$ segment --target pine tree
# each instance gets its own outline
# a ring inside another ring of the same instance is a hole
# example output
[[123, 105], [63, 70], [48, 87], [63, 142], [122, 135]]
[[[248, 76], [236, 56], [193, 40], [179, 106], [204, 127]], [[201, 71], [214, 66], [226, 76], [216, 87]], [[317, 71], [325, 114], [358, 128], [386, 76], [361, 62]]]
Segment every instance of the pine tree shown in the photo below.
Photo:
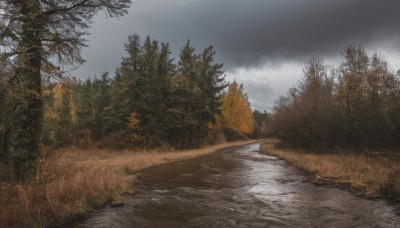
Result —
[[176, 68], [172, 58], [170, 56], [171, 54], [168, 43], [161, 43], [161, 47], [158, 58], [157, 67], [157, 71], [155, 79], [153, 83], [154, 89], [155, 89], [154, 94], [156, 94], [155, 101], [153, 105], [154, 109], [153, 111], [156, 124], [155, 129], [156, 140], [163, 141], [168, 141], [168, 137], [171, 126], [175, 121], [173, 116], [169, 112], [171, 105], [174, 101], [170, 99], [172, 94], [171, 79], [174, 74], [175, 74]]
[[173, 137], [177, 137], [179, 139], [177, 143], [179, 147], [194, 147], [195, 130], [196, 130], [199, 123], [196, 119], [196, 107], [201, 91], [197, 84], [197, 74], [195, 66], [197, 58], [195, 50], [191, 45], [189, 39], [179, 55], [178, 70], [178, 80], [179, 84], [177, 85], [175, 97], [176, 98], [175, 112], [179, 121], [176, 126], [172, 129]]

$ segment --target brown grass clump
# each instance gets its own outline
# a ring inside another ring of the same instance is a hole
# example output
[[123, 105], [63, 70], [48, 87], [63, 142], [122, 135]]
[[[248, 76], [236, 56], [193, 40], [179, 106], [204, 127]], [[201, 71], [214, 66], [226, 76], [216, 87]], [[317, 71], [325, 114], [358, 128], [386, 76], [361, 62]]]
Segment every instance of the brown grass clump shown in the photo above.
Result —
[[122, 195], [133, 192], [132, 180], [139, 170], [152, 166], [158, 165], [173, 161], [193, 158], [217, 151], [222, 148], [247, 144], [252, 141], [243, 142], [227, 143], [196, 150], [162, 152], [164, 151], [125, 151], [121, 152], [102, 149], [94, 149], [86, 150], [74, 148], [65, 149], [57, 151], [48, 158], [45, 164], [43, 177], [40, 183], [14, 183], [0, 180], [0, 227], [45, 227], [64, 223], [79, 216], [83, 216], [92, 210], [98, 208], [107, 203], [117, 206], [123, 204]]
[[293, 164], [302, 169], [315, 174], [314, 181], [319, 182], [323, 182], [343, 186], [348, 186], [358, 191], [363, 195], [367, 197], [374, 197], [391, 194], [400, 194], [400, 163], [399, 159], [393, 156], [382, 153], [379, 154], [371, 152], [367, 153], [354, 153], [343, 151], [324, 153], [319, 153], [286, 149], [279, 149], [275, 146], [280, 142], [277, 140], [269, 140], [261, 146], [261, 151], [283, 159]]

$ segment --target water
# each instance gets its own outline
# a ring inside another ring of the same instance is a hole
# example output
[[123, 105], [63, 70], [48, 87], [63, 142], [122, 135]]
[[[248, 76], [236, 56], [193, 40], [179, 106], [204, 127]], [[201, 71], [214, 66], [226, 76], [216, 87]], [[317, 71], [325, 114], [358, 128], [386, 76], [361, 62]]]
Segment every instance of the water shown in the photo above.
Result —
[[333, 188], [317, 186], [306, 182], [306, 177], [303, 172], [295, 168], [288, 166], [285, 162], [273, 157], [259, 153], [259, 143], [216, 153], [194, 159], [172, 163], [144, 170], [141, 177], [137, 179], [134, 186], [137, 193], [126, 198], [124, 206], [119, 208], [108, 208], [95, 212], [86, 220], [76, 223], [75, 227], [400, 227], [400, 219], [395, 213], [394, 209], [382, 200], [368, 200], [357, 197], [348, 192]]

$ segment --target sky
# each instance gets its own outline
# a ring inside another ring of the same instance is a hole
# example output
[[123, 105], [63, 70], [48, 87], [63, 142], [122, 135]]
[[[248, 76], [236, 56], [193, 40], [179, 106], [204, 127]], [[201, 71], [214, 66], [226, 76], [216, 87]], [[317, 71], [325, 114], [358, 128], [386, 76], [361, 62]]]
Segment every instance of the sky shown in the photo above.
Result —
[[106, 17], [104, 13], [99, 13], [96, 17], [87, 37], [89, 47], [83, 48], [82, 53], [87, 62], [71, 74], [83, 79], [109, 71], [112, 75], [126, 53], [123, 47], [129, 35], [137, 34], [143, 38], [150, 36], [156, 40], [170, 43], [173, 57], [178, 57], [180, 51], [189, 38], [198, 52], [212, 44], [216, 50], [216, 62], [224, 64], [227, 80], [243, 83], [253, 109], [270, 111], [277, 96], [286, 94], [289, 88], [296, 86], [297, 82], [303, 75], [303, 66], [311, 55], [323, 57], [328, 65], [337, 68], [342, 60], [341, 53], [344, 47], [349, 44], [360, 44], [370, 52], [378, 52], [385, 56], [393, 70], [400, 68], [400, 1], [396, 0], [133, 0], [128, 15], [118, 19]]

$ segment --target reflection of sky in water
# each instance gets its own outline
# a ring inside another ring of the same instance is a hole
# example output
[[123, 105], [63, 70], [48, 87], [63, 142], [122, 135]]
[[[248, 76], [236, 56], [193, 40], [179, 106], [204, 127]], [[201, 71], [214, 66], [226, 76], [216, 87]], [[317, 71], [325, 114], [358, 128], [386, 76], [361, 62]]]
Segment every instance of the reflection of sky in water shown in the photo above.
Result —
[[251, 194], [255, 197], [261, 200], [270, 200], [291, 201], [293, 197], [293, 192], [289, 181], [286, 179], [288, 174], [287, 171], [291, 171], [285, 167], [281, 165], [282, 163], [277, 158], [261, 154], [257, 151], [258, 147], [253, 145], [251, 149], [255, 149], [251, 155], [256, 160], [245, 160], [244, 164], [250, 168], [243, 174], [243, 178], [248, 182], [248, 188], [247, 193]]
[[[251, 158], [242, 161], [248, 167], [243, 173], [242, 177], [248, 185], [246, 193], [250, 194], [257, 199], [262, 201], [271, 207], [276, 206], [277, 210], [292, 211], [291, 215], [302, 214], [303, 209], [311, 213], [302, 215], [311, 219], [321, 215], [327, 219], [331, 219], [339, 224], [337, 219], [352, 220], [364, 213], [366, 213], [364, 210], [359, 212], [349, 211], [353, 205], [361, 206], [371, 213], [371, 217], [379, 216], [382, 219], [380, 223], [394, 227], [389, 225], [393, 219], [393, 224], [398, 224], [399, 220], [396, 216], [394, 217], [393, 210], [389, 207], [384, 206], [385, 202], [377, 202], [360, 199], [352, 194], [335, 188], [323, 187], [317, 187], [312, 184], [304, 183], [305, 177], [298, 169], [285, 165], [285, 162], [274, 157], [258, 153], [258, 147], [253, 148], [253, 146], [248, 148], [247, 152], [243, 149], [243, 154], [251, 155]], [[299, 218], [294, 215], [293, 219]]]

